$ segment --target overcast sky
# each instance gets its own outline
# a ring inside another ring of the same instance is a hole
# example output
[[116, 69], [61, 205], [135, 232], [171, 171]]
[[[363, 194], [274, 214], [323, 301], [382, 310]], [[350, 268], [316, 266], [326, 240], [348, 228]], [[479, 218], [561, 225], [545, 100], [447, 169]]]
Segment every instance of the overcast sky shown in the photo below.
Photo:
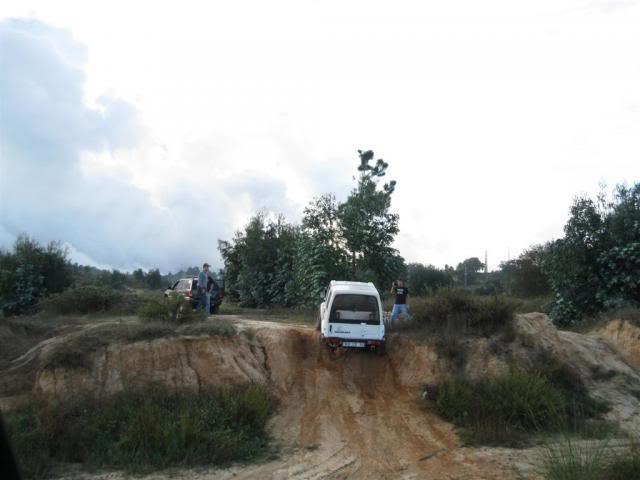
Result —
[[389, 163], [388, 178], [398, 181], [392, 208], [400, 214], [400, 232], [395, 245], [407, 260], [443, 266], [488, 252], [490, 269], [534, 244], [560, 237], [574, 196], [640, 180], [640, 6], [638, 1], [541, 0], [519, 1], [302, 1], [167, 2], [3, 1], [0, 5], [0, 247], [8, 248], [22, 231], [43, 242], [56, 239], [66, 242], [75, 261], [125, 270], [158, 267], [164, 272], [209, 261], [221, 267], [216, 240], [229, 238], [261, 207], [299, 222], [304, 206], [315, 196], [331, 191], [343, 200], [353, 186], [358, 149], [370, 149]]

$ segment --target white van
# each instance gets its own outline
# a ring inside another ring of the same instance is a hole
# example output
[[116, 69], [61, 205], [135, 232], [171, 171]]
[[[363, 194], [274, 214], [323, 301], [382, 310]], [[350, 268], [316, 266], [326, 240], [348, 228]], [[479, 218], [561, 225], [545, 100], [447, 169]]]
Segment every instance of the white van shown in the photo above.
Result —
[[333, 350], [339, 347], [368, 348], [383, 353], [385, 345], [385, 330], [381, 300], [378, 291], [372, 283], [337, 281], [331, 281], [323, 302], [320, 306], [318, 326], [320, 333], [320, 342], [326, 344]]

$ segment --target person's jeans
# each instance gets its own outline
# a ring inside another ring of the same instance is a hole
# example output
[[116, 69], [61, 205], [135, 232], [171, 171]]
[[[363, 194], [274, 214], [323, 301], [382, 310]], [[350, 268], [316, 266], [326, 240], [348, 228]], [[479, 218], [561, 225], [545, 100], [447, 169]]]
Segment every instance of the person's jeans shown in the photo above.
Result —
[[389, 322], [392, 327], [396, 319], [400, 313], [403, 315], [403, 319], [406, 321], [410, 320], [411, 318], [409, 311], [406, 304], [394, 304]]
[[205, 291], [202, 291], [200, 295], [199, 304], [199, 308], [203, 308], [204, 312], [204, 319], [207, 320], [210, 310], [210, 301], [211, 299], [209, 293]]

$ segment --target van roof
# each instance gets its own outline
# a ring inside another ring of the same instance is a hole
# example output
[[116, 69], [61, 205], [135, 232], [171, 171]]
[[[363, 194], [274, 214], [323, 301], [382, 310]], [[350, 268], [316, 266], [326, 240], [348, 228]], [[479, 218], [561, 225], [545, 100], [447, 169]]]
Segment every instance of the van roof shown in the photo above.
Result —
[[378, 294], [377, 290], [372, 282], [364, 282], [342, 281], [336, 281], [334, 280], [330, 282], [330, 287], [336, 291], [362, 291], [374, 293]]

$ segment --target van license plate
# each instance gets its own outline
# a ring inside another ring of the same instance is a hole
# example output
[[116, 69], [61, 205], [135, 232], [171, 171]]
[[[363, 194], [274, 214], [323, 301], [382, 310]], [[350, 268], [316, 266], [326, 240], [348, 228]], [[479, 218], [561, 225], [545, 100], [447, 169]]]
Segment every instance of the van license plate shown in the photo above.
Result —
[[364, 342], [344, 342], [341, 344], [345, 347], [363, 347], [365, 346]]

